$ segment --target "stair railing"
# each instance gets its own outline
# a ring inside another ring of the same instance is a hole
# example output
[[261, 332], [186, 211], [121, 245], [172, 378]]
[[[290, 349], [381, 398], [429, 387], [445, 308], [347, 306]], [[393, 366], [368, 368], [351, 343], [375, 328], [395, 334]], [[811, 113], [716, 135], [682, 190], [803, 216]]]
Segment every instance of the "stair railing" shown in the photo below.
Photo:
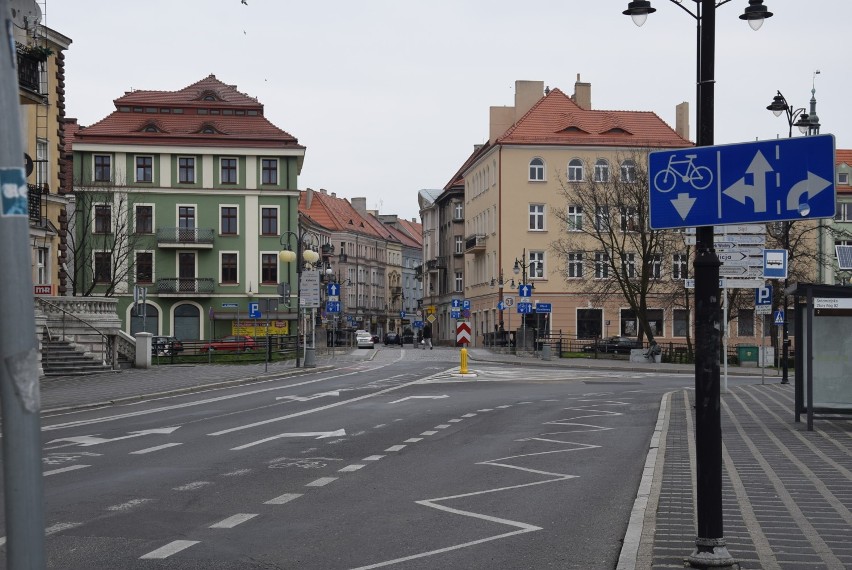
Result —
[[[61, 340], [66, 341], [66, 317], [69, 317], [75, 321], [84, 325], [94, 332], [88, 334], [95, 334], [100, 337], [102, 361], [104, 365], [107, 365], [114, 369], [115, 367], [115, 360], [113, 352], [113, 344], [112, 339], [90, 323], [56, 304], [38, 297], [33, 297], [39, 302], [61, 312], [62, 313]], [[47, 326], [44, 327], [48, 335], [48, 340], [55, 339]], [[73, 340], [77, 344], [77, 337]], [[43, 352], [46, 347], [43, 346]]]

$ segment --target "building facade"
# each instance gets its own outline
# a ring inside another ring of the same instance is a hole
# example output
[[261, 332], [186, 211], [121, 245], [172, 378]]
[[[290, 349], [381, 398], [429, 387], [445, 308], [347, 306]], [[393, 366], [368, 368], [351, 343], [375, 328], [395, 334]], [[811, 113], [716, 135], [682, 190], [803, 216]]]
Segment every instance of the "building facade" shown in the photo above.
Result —
[[[75, 201], [73, 257], [73, 293], [118, 297], [118, 312], [126, 332], [132, 334], [143, 330], [158, 335], [172, 335], [185, 340], [217, 338], [233, 334], [253, 334], [247, 329], [249, 301], [278, 300], [278, 283], [295, 283], [295, 266], [279, 261], [280, 235], [297, 227], [298, 199], [297, 181], [306, 151], [296, 138], [265, 119], [263, 104], [211, 75], [178, 91], [129, 91], [115, 100], [115, 110], [95, 125], [77, 128], [72, 142]], [[289, 308], [282, 305], [272, 316], [277, 324], [269, 334], [288, 335], [295, 315], [295, 302]], [[295, 284], [290, 295], [299, 295]]]

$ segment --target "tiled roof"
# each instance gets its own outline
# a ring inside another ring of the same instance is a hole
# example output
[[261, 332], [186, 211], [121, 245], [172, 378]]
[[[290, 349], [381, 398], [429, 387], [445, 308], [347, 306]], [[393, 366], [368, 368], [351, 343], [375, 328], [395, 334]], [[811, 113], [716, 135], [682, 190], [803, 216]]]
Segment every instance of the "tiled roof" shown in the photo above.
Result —
[[655, 113], [640, 111], [611, 111], [583, 109], [557, 87], [543, 97], [516, 123], [497, 139], [497, 144], [525, 144], [581, 146], [677, 147], [692, 146], [691, 142], [682, 138]]
[[417, 243], [417, 247], [422, 247], [422, 224], [405, 219], [399, 217], [398, 222], [404, 231], [405, 234]]
[[[115, 100], [116, 110], [100, 121], [79, 131], [76, 138], [79, 142], [114, 144], [184, 145], [209, 147], [287, 148], [304, 149], [292, 135], [274, 125], [263, 116], [263, 106], [255, 100], [220, 81], [212, 75], [179, 91], [133, 91]], [[118, 109], [128, 106], [132, 109], [141, 107], [143, 112], [123, 112]], [[202, 132], [207, 127], [213, 128], [213, 133]], [[183, 113], [173, 113], [175, 108], [183, 109]], [[148, 127], [156, 128], [156, 132], [147, 132]], [[211, 101], [204, 100], [205, 96], [213, 97]], [[219, 114], [209, 114], [214, 108]], [[208, 114], [198, 114], [205, 109]]]
[[322, 192], [313, 192], [310, 208], [307, 208], [306, 199], [307, 192], [301, 191], [299, 201], [299, 212], [311, 219], [320, 226], [331, 231], [350, 232], [365, 235], [370, 237], [386, 239], [387, 232], [380, 232], [369, 220], [372, 216], [363, 216], [344, 198], [338, 198]]
[[480, 146], [476, 146], [471, 154], [462, 165], [445, 186], [443, 190], [445, 193], [455, 186], [463, 186], [464, 182], [463, 174], [476, 159], [486, 153], [491, 147], [490, 142]]
[[836, 149], [835, 152], [836, 160], [836, 164], [839, 165], [844, 163], [852, 167], [852, 149]]

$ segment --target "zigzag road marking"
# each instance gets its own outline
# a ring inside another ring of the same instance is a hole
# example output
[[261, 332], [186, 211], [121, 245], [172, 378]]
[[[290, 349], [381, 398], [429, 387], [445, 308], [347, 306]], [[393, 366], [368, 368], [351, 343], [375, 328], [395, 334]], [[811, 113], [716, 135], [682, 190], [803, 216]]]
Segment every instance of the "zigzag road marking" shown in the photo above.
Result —
[[[512, 531], [476, 540], [432, 550], [356, 568], [352, 570], [366, 570], [383, 567], [444, 553], [514, 536], [542, 530], [542, 527], [522, 522], [454, 508], [441, 504], [448, 501], [493, 493], [497, 493], [569, 480], [578, 476], [569, 474], [545, 471], [513, 464], [512, 461], [531, 457], [594, 449], [602, 446], [534, 437], [516, 441], [526, 441], [535, 440], [572, 447], [511, 456], [480, 462], [476, 465], [486, 465], [522, 471], [535, 475], [549, 477], [548, 479], [517, 485], [489, 489], [444, 497], [415, 501], [416, 504], [436, 509], [444, 512], [492, 522], [512, 527]], [[594, 411], [599, 413], [578, 417], [610, 416], [621, 415], [617, 412], [585, 408], [567, 408], [586, 411]], [[583, 424], [570, 424], [574, 425], [583, 425], [593, 429], [573, 431], [597, 431], [612, 428]], [[628, 405], [623, 402], [611, 401], [598, 402], [598, 405]], [[546, 425], [565, 421], [561, 420], [554, 422], [546, 422]]]

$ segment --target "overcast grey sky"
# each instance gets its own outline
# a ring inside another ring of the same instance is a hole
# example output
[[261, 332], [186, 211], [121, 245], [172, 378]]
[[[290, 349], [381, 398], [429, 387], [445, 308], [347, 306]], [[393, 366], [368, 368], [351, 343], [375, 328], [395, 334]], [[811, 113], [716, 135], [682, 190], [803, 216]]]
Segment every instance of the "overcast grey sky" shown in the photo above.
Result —
[[[654, 111], [673, 127], [677, 103], [690, 101], [691, 139], [695, 139], [695, 20], [669, 0], [652, 0], [657, 12], [639, 29], [622, 13], [629, 0], [246, 0], [144, 0], [41, 0], [47, 6], [43, 23], [74, 40], [66, 55], [66, 113], [88, 126], [113, 111], [113, 100], [129, 89], [178, 90], [212, 73], [265, 105], [267, 118], [308, 147], [299, 187], [325, 188], [347, 198], [366, 195], [368, 207], [410, 218], [418, 216], [417, 190], [443, 187], [476, 145], [488, 139], [488, 106], [513, 104], [515, 79], [540, 80], [571, 95], [577, 74], [592, 85], [592, 105], [596, 109]], [[748, 0], [733, 0], [716, 10], [716, 145], [787, 136], [787, 122], [765, 109], [779, 89], [794, 107], [808, 107], [814, 75], [822, 132], [836, 135], [837, 148], [852, 148], [852, 114], [842, 108], [852, 92], [852, 79], [845, 34], [852, 19], [850, 0], [764, 0], [773, 15], [757, 33], [739, 18]]]

